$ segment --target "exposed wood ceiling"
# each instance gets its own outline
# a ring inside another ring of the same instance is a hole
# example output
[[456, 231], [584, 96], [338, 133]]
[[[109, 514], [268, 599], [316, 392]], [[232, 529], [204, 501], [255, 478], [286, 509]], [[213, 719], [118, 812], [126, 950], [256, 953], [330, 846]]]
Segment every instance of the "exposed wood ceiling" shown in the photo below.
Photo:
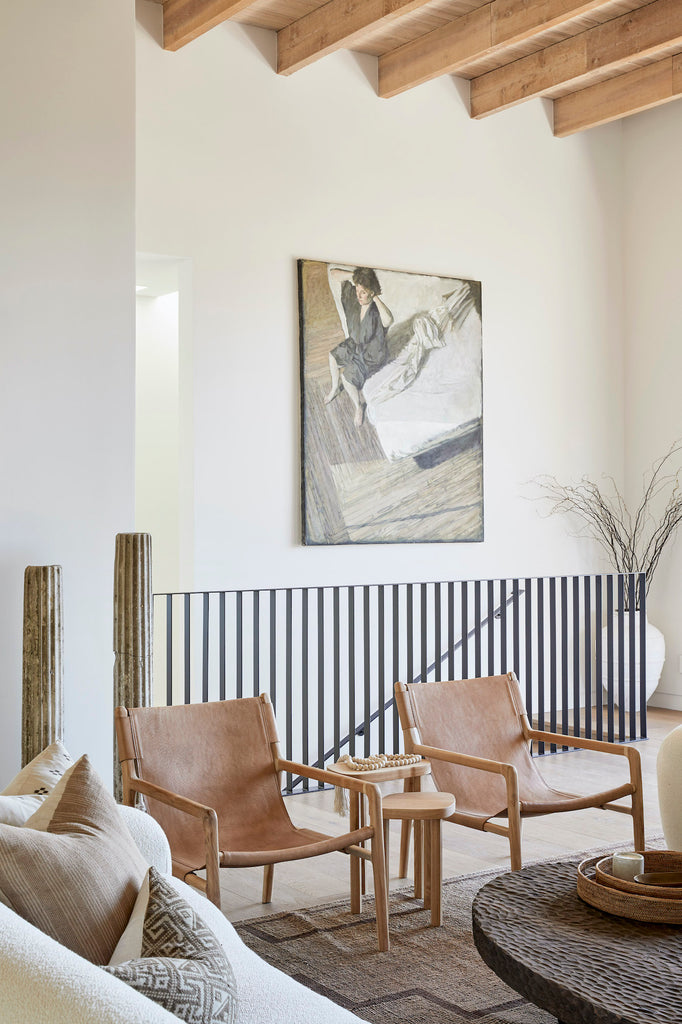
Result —
[[388, 98], [442, 75], [451, 74], [470, 80], [470, 113], [477, 119], [540, 95], [554, 101], [554, 134], [561, 137], [682, 97], [682, 0], [494, 0], [490, 4], [477, 0], [322, 0], [163, 0], [164, 48], [175, 51], [227, 19], [277, 31], [279, 73], [289, 75], [336, 50], [346, 48], [378, 56], [378, 95]]

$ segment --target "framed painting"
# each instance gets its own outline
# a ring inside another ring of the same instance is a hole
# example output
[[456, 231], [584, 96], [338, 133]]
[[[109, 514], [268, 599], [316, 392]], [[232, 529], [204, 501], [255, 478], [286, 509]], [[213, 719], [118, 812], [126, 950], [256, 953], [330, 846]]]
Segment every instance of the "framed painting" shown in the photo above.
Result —
[[299, 259], [298, 270], [301, 371], [303, 542], [309, 545], [332, 544], [482, 541], [483, 531], [482, 364], [481, 284], [470, 280]]

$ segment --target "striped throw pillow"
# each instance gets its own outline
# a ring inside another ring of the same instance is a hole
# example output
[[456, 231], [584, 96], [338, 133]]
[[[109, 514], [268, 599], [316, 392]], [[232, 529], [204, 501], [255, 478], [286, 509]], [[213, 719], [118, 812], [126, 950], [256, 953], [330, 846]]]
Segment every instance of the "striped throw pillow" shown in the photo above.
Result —
[[12, 909], [35, 926], [78, 954], [96, 964], [108, 963], [129, 918], [147, 868], [110, 795], [85, 755], [71, 769], [65, 784], [46, 798], [40, 812], [52, 811], [45, 831], [0, 824], [0, 887]]

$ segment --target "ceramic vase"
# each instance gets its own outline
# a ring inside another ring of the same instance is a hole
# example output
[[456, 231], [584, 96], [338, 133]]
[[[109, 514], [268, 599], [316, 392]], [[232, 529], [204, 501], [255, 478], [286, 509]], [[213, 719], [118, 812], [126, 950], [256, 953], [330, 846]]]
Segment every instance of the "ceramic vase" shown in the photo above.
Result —
[[[665, 638], [659, 629], [649, 622], [647, 617], [646, 624], [645, 649], [646, 683], [645, 690], [647, 703], [658, 684], [665, 659]], [[630, 652], [630, 619], [626, 612], [623, 625], [624, 639], [624, 666], [625, 694], [624, 709], [630, 711], [630, 668], [629, 664]], [[613, 662], [614, 702], [618, 705], [619, 653], [618, 646], [618, 613], [614, 613], [613, 622]], [[635, 631], [635, 685], [638, 692], [640, 681], [640, 642], [639, 619], [637, 615], [633, 624]], [[602, 629], [602, 683], [605, 691], [607, 687], [608, 655], [608, 626]]]
[[667, 847], [672, 850], [682, 850], [682, 726], [678, 726], [667, 735], [661, 744], [657, 758], [658, 797], [662, 824]]

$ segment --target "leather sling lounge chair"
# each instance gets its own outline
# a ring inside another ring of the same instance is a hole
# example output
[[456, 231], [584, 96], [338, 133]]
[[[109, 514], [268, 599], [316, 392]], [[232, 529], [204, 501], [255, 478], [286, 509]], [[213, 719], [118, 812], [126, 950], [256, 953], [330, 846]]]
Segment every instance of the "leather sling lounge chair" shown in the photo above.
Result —
[[[384, 863], [381, 793], [378, 785], [286, 760], [281, 756], [273, 708], [268, 695], [189, 705], [147, 708], [115, 708], [115, 723], [122, 774], [124, 804], [133, 805], [136, 792], [144, 795], [149, 811], [165, 830], [171, 848], [174, 874], [204, 892], [220, 908], [219, 868], [264, 866], [263, 903], [271, 902], [274, 864], [341, 850], [351, 855], [351, 910], [360, 913], [360, 858], [371, 859], [373, 869], [379, 950], [389, 949], [386, 873]], [[282, 771], [363, 793], [369, 804], [369, 824], [335, 837], [293, 826], [280, 791]], [[206, 880], [194, 874], [205, 867]], [[369, 848], [358, 844], [370, 842]]]
[[[509, 837], [512, 870], [521, 869], [521, 821], [523, 817], [596, 807], [632, 814], [635, 850], [644, 850], [644, 820], [640, 754], [636, 747], [531, 729], [518, 682], [513, 673], [505, 675], [456, 681], [405, 684], [396, 682], [395, 693], [407, 753], [420, 753], [431, 761], [433, 781], [438, 789], [455, 794], [456, 810], [447, 820], [479, 830], [492, 832]], [[529, 751], [531, 740], [621, 755], [629, 761], [630, 781], [596, 794], [580, 796], [552, 790], [541, 776]], [[614, 801], [630, 795], [631, 805], [615, 805]], [[508, 825], [490, 819], [508, 817]], [[406, 865], [400, 863], [403, 878]]]

